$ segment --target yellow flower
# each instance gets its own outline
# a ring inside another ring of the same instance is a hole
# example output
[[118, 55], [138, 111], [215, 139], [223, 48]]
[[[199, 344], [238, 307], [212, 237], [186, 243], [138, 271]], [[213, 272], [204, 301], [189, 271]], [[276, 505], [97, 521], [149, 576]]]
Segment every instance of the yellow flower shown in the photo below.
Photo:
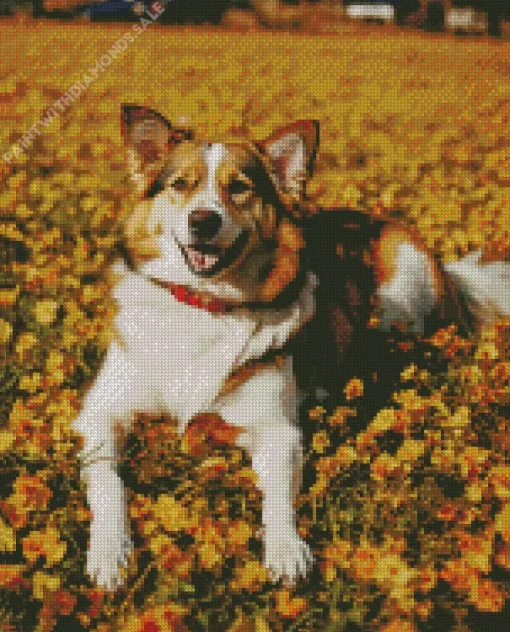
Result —
[[260, 590], [261, 585], [268, 581], [269, 577], [269, 571], [257, 560], [248, 560], [239, 567], [235, 568], [235, 575], [231, 584], [232, 590], [239, 591], [241, 590], [254, 591]]
[[10, 450], [13, 445], [16, 438], [15, 434], [9, 430], [5, 429], [0, 429], [0, 453]]
[[379, 411], [376, 416], [368, 426], [368, 430], [373, 434], [383, 434], [392, 428], [393, 428], [397, 421], [396, 417], [396, 413], [395, 409], [389, 408], [384, 408]]
[[0, 307], [12, 307], [16, 302], [17, 298], [19, 294], [19, 287], [17, 286], [13, 288], [4, 288], [0, 289]]
[[510, 543], [510, 503], [508, 503], [496, 514], [495, 521], [495, 528], [496, 532], [500, 533], [501, 537], [505, 542]]
[[18, 229], [15, 223], [11, 222], [8, 222], [0, 225], [0, 236], [15, 241], [24, 241], [24, 236], [22, 232]]
[[457, 428], [462, 428], [468, 426], [470, 422], [470, 409], [466, 406], [460, 406], [455, 412], [454, 414], [443, 421], [442, 425], [446, 427]]
[[387, 478], [396, 474], [399, 470], [400, 463], [397, 458], [386, 453], [382, 453], [372, 462], [371, 469], [371, 477], [376, 480], [383, 481]]
[[0, 551], [5, 552], [12, 552], [16, 550], [16, 539], [14, 530], [0, 517]]
[[61, 580], [58, 575], [51, 575], [42, 571], [36, 571], [33, 576], [33, 596], [37, 599], [42, 600], [45, 596], [45, 592], [53, 592], [60, 588]]
[[416, 577], [417, 572], [409, 567], [407, 563], [397, 554], [393, 553], [388, 553], [379, 555], [377, 558], [373, 575], [374, 579], [378, 582], [381, 587], [388, 585], [397, 585], [401, 587], [409, 585], [412, 580]]
[[30, 332], [23, 333], [17, 338], [15, 348], [17, 353], [22, 354], [27, 351], [33, 348], [37, 343], [37, 339], [36, 335]]
[[35, 306], [35, 315], [36, 321], [40, 324], [49, 326], [55, 321], [58, 305], [57, 301], [50, 299], [44, 299], [37, 302]]
[[155, 517], [167, 531], [178, 531], [186, 527], [188, 523], [188, 513], [185, 507], [169, 494], [161, 494], [157, 500], [153, 505], [152, 510]]
[[0, 319], [0, 344], [6, 344], [11, 338], [13, 332], [13, 328], [11, 324], [7, 321]]
[[416, 389], [408, 389], [400, 391], [393, 396], [394, 401], [402, 405], [406, 410], [415, 412], [422, 411], [426, 409], [428, 403], [426, 399], [418, 395]]
[[35, 372], [30, 374], [22, 376], [19, 383], [19, 388], [26, 391], [30, 393], [34, 393], [41, 387], [42, 381], [42, 377], [39, 372]]
[[402, 462], [412, 462], [420, 458], [424, 454], [425, 450], [425, 445], [423, 441], [416, 440], [410, 439], [406, 439], [400, 447], [397, 452], [396, 457], [397, 461]]
[[234, 545], [245, 547], [248, 543], [253, 534], [253, 530], [250, 524], [242, 520], [237, 520], [229, 526], [228, 533], [227, 537], [228, 537], [229, 544]]
[[318, 454], [323, 454], [326, 448], [330, 446], [330, 442], [326, 431], [322, 430], [317, 432], [313, 435], [312, 444], [313, 451]]
[[400, 377], [402, 381], [407, 381], [411, 380], [415, 378], [417, 374], [417, 367], [413, 362], [412, 364], [405, 368], [401, 373]]

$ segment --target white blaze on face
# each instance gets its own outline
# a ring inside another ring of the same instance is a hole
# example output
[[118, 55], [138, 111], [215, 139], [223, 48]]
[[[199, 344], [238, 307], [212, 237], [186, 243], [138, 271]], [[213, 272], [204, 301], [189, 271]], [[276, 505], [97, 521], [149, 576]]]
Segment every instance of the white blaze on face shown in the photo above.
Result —
[[[222, 199], [218, 178], [220, 169], [229, 157], [229, 148], [221, 143], [203, 144], [198, 150], [199, 154], [195, 159], [201, 163], [202, 170], [205, 166], [205, 176], [201, 179], [197, 190], [186, 203], [182, 202], [178, 194], [171, 196], [162, 194], [155, 197], [151, 219], [153, 227], [159, 224], [163, 230], [156, 238], [162, 254], [160, 261], [162, 266], [169, 264], [173, 270], [185, 261], [188, 262], [191, 273], [196, 272], [204, 273], [213, 269], [220, 261], [225, 253], [243, 231], [243, 227], [232, 216]], [[221, 217], [221, 227], [218, 233], [211, 239], [200, 245], [190, 231], [189, 218], [192, 212], [201, 209], [212, 210]], [[176, 165], [175, 176], [179, 177], [179, 165]], [[188, 270], [186, 263], [184, 268]]]
[[200, 198], [200, 204], [206, 208], [217, 211], [223, 215], [223, 206], [221, 202], [217, 179], [217, 173], [221, 164], [226, 158], [227, 154], [227, 150], [224, 144], [220, 143], [207, 144], [203, 149], [203, 157], [206, 167], [207, 177], [204, 189]]
[[[203, 208], [217, 212], [224, 219], [224, 210], [220, 198], [217, 182], [217, 173], [220, 166], [227, 154], [226, 147], [220, 143], [213, 143], [205, 146], [203, 150], [203, 158], [206, 165], [207, 178], [203, 191], [195, 200], [194, 207]], [[195, 270], [200, 271], [205, 271], [213, 267], [217, 262], [219, 258], [220, 254], [204, 253], [192, 247], [188, 246], [186, 250], [189, 261]]]

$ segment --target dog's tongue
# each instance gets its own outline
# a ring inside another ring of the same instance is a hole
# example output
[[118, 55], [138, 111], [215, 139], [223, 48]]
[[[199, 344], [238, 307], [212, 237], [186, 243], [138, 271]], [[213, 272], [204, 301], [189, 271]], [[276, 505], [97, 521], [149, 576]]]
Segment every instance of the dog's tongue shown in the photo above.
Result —
[[219, 258], [219, 254], [208, 254], [202, 253], [190, 247], [187, 250], [189, 260], [193, 267], [197, 270], [208, 270], [214, 266], [217, 262]]

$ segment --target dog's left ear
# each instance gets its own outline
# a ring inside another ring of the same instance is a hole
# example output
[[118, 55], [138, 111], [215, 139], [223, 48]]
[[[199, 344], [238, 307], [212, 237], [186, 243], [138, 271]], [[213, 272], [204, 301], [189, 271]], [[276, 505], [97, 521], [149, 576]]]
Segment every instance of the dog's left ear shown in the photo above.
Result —
[[172, 146], [184, 140], [190, 140], [192, 136], [191, 130], [179, 129], [174, 128], [168, 120], [158, 112], [143, 106], [131, 105], [121, 105], [121, 133], [128, 152], [129, 166], [132, 178], [141, 193], [146, 192], [157, 177]]
[[275, 169], [278, 187], [298, 201], [304, 196], [306, 181], [312, 174], [319, 143], [319, 122], [314, 120], [301, 120], [289, 125], [279, 128], [264, 140], [258, 143], [259, 147], [270, 157]]

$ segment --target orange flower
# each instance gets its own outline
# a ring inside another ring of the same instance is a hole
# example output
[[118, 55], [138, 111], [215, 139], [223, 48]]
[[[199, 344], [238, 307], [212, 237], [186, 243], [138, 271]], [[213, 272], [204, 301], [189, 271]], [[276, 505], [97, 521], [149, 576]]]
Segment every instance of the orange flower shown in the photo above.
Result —
[[479, 612], [500, 612], [505, 604], [505, 597], [501, 591], [497, 588], [493, 582], [488, 579], [480, 578], [472, 584], [469, 593], [469, 600]]
[[324, 549], [322, 554], [326, 561], [327, 562], [331, 562], [340, 568], [348, 568], [350, 565], [350, 559], [352, 552], [352, 543], [348, 540], [338, 539]]
[[177, 604], [164, 604], [166, 605], [154, 606], [142, 614], [137, 632], [169, 632], [170, 629], [173, 632], [183, 632], [187, 629], [182, 622], [183, 617], [188, 613], [188, 608]]
[[366, 542], [355, 548], [351, 560], [351, 566], [355, 579], [366, 581], [371, 580], [374, 576], [378, 552], [377, 548]]
[[41, 609], [39, 613], [40, 620], [44, 622], [44, 629], [52, 630], [58, 616], [67, 616], [72, 613], [76, 606], [77, 602], [77, 597], [65, 589], [61, 589], [45, 594], [45, 598]]
[[424, 593], [430, 592], [436, 585], [438, 576], [437, 573], [433, 567], [426, 567], [419, 570], [418, 572], [417, 589]]
[[[51, 490], [47, 486], [45, 482], [41, 477], [22, 474], [15, 481], [14, 485], [15, 505], [21, 506], [30, 511], [35, 510], [40, 511], [46, 508], [52, 494]], [[13, 503], [13, 495], [9, 498]]]
[[30, 532], [22, 541], [23, 554], [29, 563], [36, 563], [40, 557], [45, 558], [45, 566], [51, 566], [61, 561], [66, 553], [67, 547], [66, 543], [60, 539], [60, 533], [54, 527], [48, 527], [42, 530]]
[[437, 518], [446, 522], [452, 522], [460, 520], [460, 519], [464, 512], [457, 504], [451, 502], [447, 502], [438, 510], [436, 514]]
[[234, 487], [239, 487], [244, 488], [250, 490], [255, 490], [257, 483], [258, 479], [258, 475], [252, 468], [248, 467], [243, 467], [238, 470], [233, 472], [225, 482]]
[[289, 590], [283, 589], [276, 592], [275, 599], [275, 609], [278, 614], [284, 618], [294, 619], [305, 610], [308, 605], [308, 600], [303, 597], [296, 597], [290, 598]]
[[400, 464], [396, 457], [394, 457], [386, 453], [383, 453], [374, 459], [371, 466], [371, 477], [376, 480], [383, 481], [389, 477], [397, 475], [400, 470]]
[[210, 457], [201, 463], [199, 469], [200, 476], [202, 481], [208, 481], [217, 478], [223, 477], [228, 471], [229, 467], [227, 462], [224, 457]]
[[401, 619], [395, 619], [379, 628], [379, 632], [416, 632], [417, 628], [413, 623], [407, 620]]
[[493, 486], [495, 496], [503, 501], [510, 501], [510, 466], [506, 465], [507, 466], [496, 466], [491, 469], [489, 475], [489, 479]]
[[473, 568], [483, 573], [489, 573], [491, 566], [491, 559], [493, 552], [493, 533], [485, 531], [482, 535], [474, 535], [463, 532], [459, 534], [458, 539], [461, 553], [469, 565]]
[[345, 396], [348, 401], [362, 396], [364, 391], [364, 386], [363, 381], [358, 378], [352, 378], [347, 384], [344, 389]]
[[338, 447], [333, 456], [334, 461], [338, 467], [347, 467], [351, 466], [353, 462], [357, 459], [357, 452], [352, 446], [348, 445], [343, 445]]
[[478, 571], [474, 569], [463, 559], [454, 559], [445, 562], [444, 566], [439, 573], [439, 578], [447, 582], [456, 590], [464, 591], [469, 590], [474, 583], [478, 580]]
[[312, 420], [320, 420], [326, 412], [325, 408], [321, 406], [316, 406], [315, 408], [311, 409], [308, 413], [309, 418]]
[[18, 586], [23, 583], [23, 572], [25, 567], [23, 565], [13, 564], [0, 564], [0, 588], [6, 588], [10, 590], [14, 589]]
[[334, 426], [343, 426], [347, 418], [356, 414], [356, 410], [352, 408], [344, 406], [336, 407], [331, 415], [327, 417], [327, 421], [329, 425]]
[[510, 544], [506, 542], [500, 544], [494, 559], [495, 563], [502, 568], [507, 569], [505, 570], [510, 570]]
[[149, 539], [149, 547], [154, 554], [157, 564], [165, 570], [170, 570], [179, 577], [189, 579], [192, 566], [192, 560], [191, 555], [182, 550], [167, 536], [163, 534], [158, 534]]
[[50, 597], [56, 612], [60, 615], [65, 616], [69, 615], [73, 611], [76, 606], [77, 602], [77, 597], [67, 590], [63, 589], [60, 589], [52, 593]]
[[183, 450], [194, 455], [199, 456], [204, 454], [213, 447], [234, 446], [236, 438], [242, 431], [242, 429], [229, 425], [216, 415], [209, 415], [195, 418], [187, 427], [183, 440]]
[[415, 613], [421, 620], [426, 621], [430, 616], [433, 610], [433, 604], [431, 600], [427, 600], [425, 601], [421, 601], [415, 604]]
[[320, 477], [322, 474], [322, 477], [330, 477], [334, 475], [338, 468], [337, 464], [332, 456], [325, 456], [319, 458], [316, 463], [315, 468]]

